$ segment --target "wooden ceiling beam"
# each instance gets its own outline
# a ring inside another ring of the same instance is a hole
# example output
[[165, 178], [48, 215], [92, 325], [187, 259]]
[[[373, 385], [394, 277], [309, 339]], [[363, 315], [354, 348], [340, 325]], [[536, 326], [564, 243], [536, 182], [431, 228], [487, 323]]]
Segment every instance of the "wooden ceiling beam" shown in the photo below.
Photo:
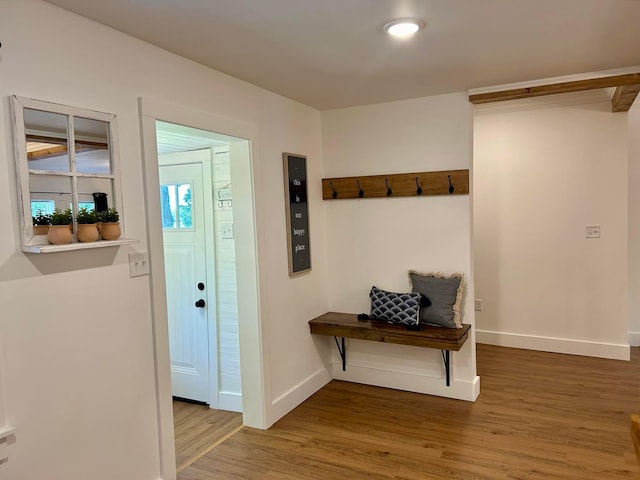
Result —
[[[30, 161], [35, 160], [39, 160], [47, 158], [55, 157], [68, 154], [68, 149], [66, 145], [53, 146], [55, 144], [50, 144], [51, 146], [49, 146], [28, 152], [27, 153], [27, 160]], [[101, 149], [103, 148], [95, 148], [91, 146], [84, 146], [76, 145], [76, 153], [87, 152], [95, 150]]]
[[68, 150], [66, 146], [53, 146], [33, 151], [27, 153], [27, 157], [28, 161], [49, 158], [67, 154]]
[[612, 112], [624, 112], [628, 111], [634, 102], [640, 91], [640, 84], [634, 84], [632, 85], [628, 85], [618, 86], [612, 98]]
[[[26, 134], [26, 142], [46, 143], [60, 145], [67, 145], [67, 138], [59, 138], [40, 135]], [[90, 141], [76, 138], [75, 143], [77, 147], [83, 147], [95, 149], [108, 149], [109, 147], [108, 142], [102, 142]]]
[[616, 87], [636, 85], [640, 84], [640, 73], [629, 74], [597, 78], [538, 86], [529, 87], [486, 93], [469, 95], [469, 101], [474, 104], [480, 104], [510, 100], [538, 97], [543, 96], [556, 94], [576, 92], [596, 89]]

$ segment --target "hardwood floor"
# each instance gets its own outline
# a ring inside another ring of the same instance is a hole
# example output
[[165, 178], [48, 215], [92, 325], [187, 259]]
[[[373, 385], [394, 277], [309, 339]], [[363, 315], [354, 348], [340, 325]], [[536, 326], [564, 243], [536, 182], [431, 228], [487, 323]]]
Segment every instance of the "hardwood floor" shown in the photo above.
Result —
[[606, 480], [637, 478], [640, 472], [629, 430], [629, 414], [640, 413], [640, 349], [632, 349], [632, 362], [616, 361], [478, 345], [478, 372], [481, 377], [481, 395], [474, 403], [336, 381], [330, 383], [267, 431], [244, 428], [183, 471], [178, 478], [182, 480], [244, 479], [389, 480], [447, 479]]
[[173, 404], [176, 457], [176, 463], [178, 472], [208, 451], [221, 440], [242, 427], [242, 415], [238, 413], [211, 409], [207, 406], [174, 400]]

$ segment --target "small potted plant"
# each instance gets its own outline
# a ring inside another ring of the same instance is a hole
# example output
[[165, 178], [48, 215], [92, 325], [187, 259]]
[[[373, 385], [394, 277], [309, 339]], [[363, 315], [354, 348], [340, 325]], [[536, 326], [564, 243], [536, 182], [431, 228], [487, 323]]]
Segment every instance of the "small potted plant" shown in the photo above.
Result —
[[46, 214], [41, 210], [38, 210], [35, 216], [32, 217], [33, 221], [33, 235], [47, 235], [49, 230], [49, 226], [51, 221], [50, 219], [50, 215]]
[[108, 210], [98, 213], [99, 221], [101, 222], [100, 233], [103, 240], [115, 240], [119, 238], [121, 234], [121, 231], [119, 223], [119, 215], [116, 209], [110, 207]]
[[71, 243], [72, 237], [72, 231], [69, 229], [72, 222], [72, 214], [70, 209], [62, 210], [55, 208], [53, 212], [50, 216], [50, 225], [48, 233], [48, 240], [50, 244], [58, 245], [63, 244]]
[[99, 235], [98, 229], [96, 224], [97, 220], [97, 215], [94, 209], [80, 208], [76, 216], [77, 228], [76, 236], [79, 242], [93, 242], [97, 240]]

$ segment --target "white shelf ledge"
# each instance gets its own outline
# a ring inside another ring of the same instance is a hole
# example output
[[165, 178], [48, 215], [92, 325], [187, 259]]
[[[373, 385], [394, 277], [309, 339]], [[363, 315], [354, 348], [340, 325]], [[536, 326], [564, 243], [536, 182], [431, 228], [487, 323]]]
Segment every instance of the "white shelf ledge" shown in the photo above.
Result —
[[1, 440], [11, 435], [15, 432], [15, 428], [13, 427], [7, 427], [9, 426], [0, 428], [0, 440]]
[[51, 253], [67, 251], [72, 251], [90, 249], [128, 245], [140, 242], [136, 239], [120, 238], [120, 239], [111, 241], [101, 240], [93, 242], [77, 242], [61, 245], [22, 245], [22, 252], [33, 253]]

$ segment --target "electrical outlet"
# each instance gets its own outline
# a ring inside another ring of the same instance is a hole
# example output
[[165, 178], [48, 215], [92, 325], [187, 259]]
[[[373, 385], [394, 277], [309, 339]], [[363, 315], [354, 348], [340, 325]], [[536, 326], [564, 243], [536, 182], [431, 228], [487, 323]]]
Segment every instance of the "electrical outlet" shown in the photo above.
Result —
[[482, 311], [483, 309], [483, 300], [481, 299], [475, 299], [474, 301], [475, 311]]
[[585, 234], [586, 238], [600, 238], [600, 226], [598, 225], [587, 225], [585, 228]]
[[129, 252], [129, 264], [130, 276], [131, 278], [150, 274], [149, 259], [148, 252], [144, 251], [139, 252]]
[[234, 237], [234, 232], [233, 223], [224, 223], [226, 224], [222, 224], [222, 229], [221, 238], [224, 239], [233, 239]]

